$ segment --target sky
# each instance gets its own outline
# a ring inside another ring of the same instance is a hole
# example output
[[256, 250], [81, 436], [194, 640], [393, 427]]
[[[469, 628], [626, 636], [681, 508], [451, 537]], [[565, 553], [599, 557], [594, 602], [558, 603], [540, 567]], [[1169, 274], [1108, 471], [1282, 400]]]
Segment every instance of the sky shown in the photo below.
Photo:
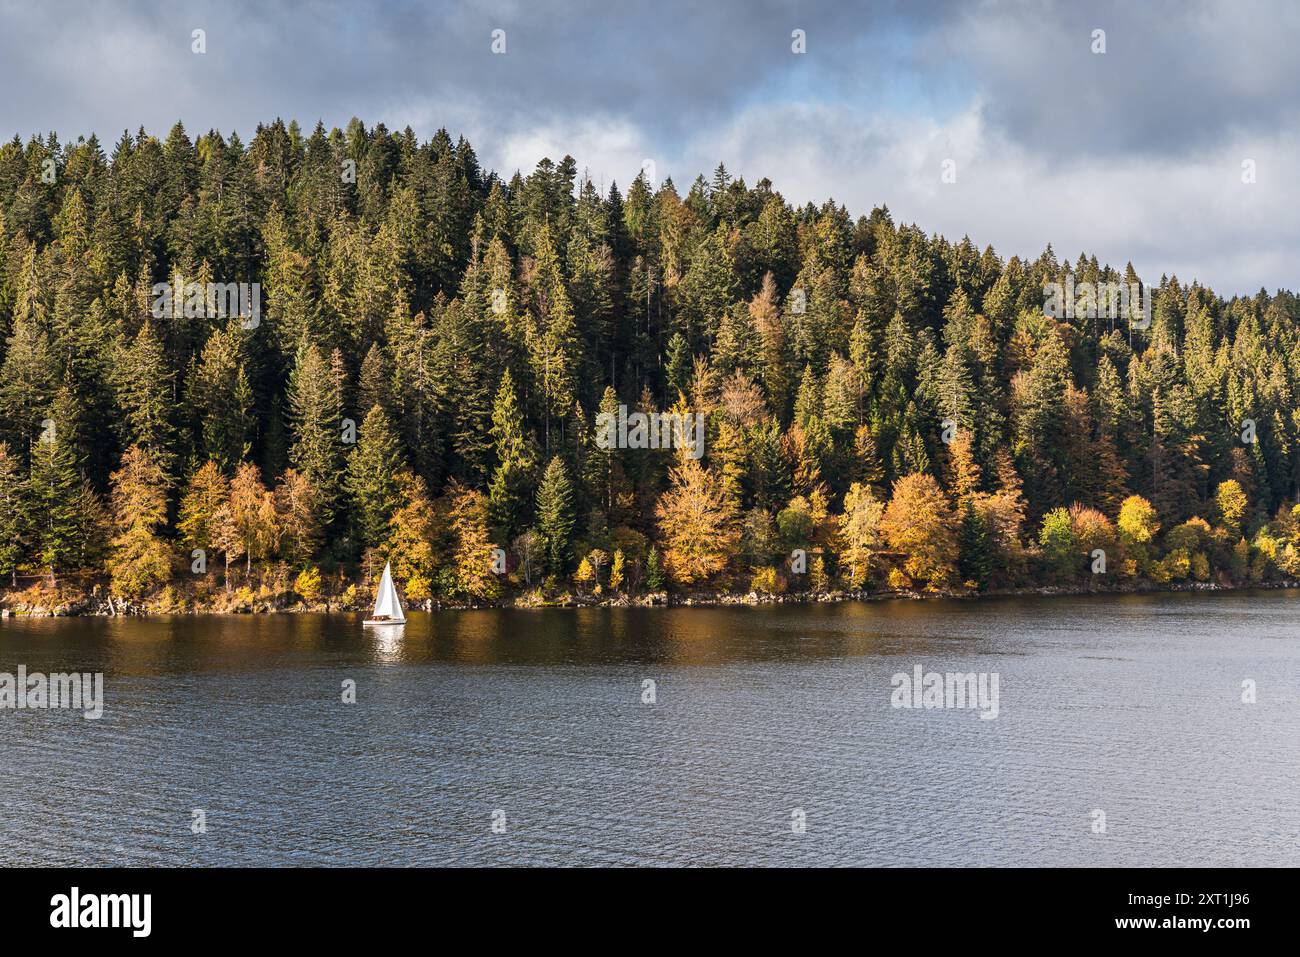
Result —
[[[659, 181], [671, 176], [681, 192], [721, 163], [751, 184], [765, 175], [792, 204], [836, 199], [856, 217], [884, 203], [896, 220], [1009, 254], [1036, 257], [1049, 242], [1062, 259], [1086, 252], [1119, 267], [1131, 260], [1143, 280], [1196, 279], [1223, 295], [1297, 287], [1300, 258], [1300, 4], [1292, 2], [1010, 2], [781, 2], [777, 0], [476, 0], [472, 2], [377, 2], [0, 0], [0, 136], [55, 132], [65, 141], [95, 132], [106, 145], [140, 126], [162, 137], [178, 118], [192, 134], [213, 128], [249, 139], [257, 124], [278, 118], [343, 127], [351, 117], [428, 137], [441, 127], [470, 140], [484, 166], [507, 176], [569, 153], [597, 183], [627, 185], [649, 160]], [[204, 30], [206, 53], [194, 53], [193, 31]], [[504, 53], [493, 53], [493, 31], [504, 31]]]

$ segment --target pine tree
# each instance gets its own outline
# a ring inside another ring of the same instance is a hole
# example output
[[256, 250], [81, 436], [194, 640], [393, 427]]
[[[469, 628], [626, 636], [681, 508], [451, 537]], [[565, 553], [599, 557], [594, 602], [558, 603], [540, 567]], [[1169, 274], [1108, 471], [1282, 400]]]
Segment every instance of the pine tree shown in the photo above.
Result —
[[294, 439], [290, 454], [291, 464], [302, 473], [315, 492], [318, 516], [323, 527], [329, 527], [334, 516], [342, 486], [344, 438], [341, 428], [342, 396], [336, 374], [317, 347], [304, 343], [298, 350], [295, 367], [289, 381], [289, 405]]
[[544, 472], [537, 494], [537, 530], [543, 539], [546, 552], [546, 564], [550, 573], [560, 576], [566, 574], [571, 558], [571, 539], [575, 522], [574, 503], [574, 490], [563, 461], [558, 456], [552, 458]]
[[401, 467], [401, 454], [391, 422], [381, 406], [375, 404], [367, 414], [359, 432], [357, 446], [348, 459], [346, 484], [350, 502], [351, 519], [358, 543], [364, 548], [379, 548], [388, 536], [390, 519], [400, 502], [397, 477]]
[[84, 551], [84, 489], [69, 443], [59, 437], [56, 426], [33, 445], [30, 473], [26, 487], [26, 496], [32, 521], [32, 557], [39, 565], [47, 569], [52, 582], [57, 580], [57, 571], [73, 568]]
[[36, 269], [35, 248], [30, 247], [21, 271], [14, 304], [13, 323], [0, 372], [0, 405], [6, 410], [0, 429], [0, 439], [7, 440], [14, 452], [27, 451], [54, 396], [58, 374], [51, 347], [48, 312], [40, 290], [41, 280]]
[[211, 335], [203, 349], [202, 358], [190, 385], [190, 399], [199, 421], [202, 459], [215, 461], [225, 471], [230, 472], [249, 455], [254, 425], [252, 413], [253, 397], [245, 367], [243, 347], [244, 333], [236, 319], [225, 328], [218, 330]]
[[17, 586], [17, 570], [24, 556], [27, 525], [26, 504], [23, 499], [23, 484], [19, 463], [6, 444], [0, 442], [0, 576], [10, 576], [12, 583]]
[[552, 420], [564, 418], [572, 407], [576, 397], [579, 362], [579, 343], [571, 304], [551, 237], [550, 227], [543, 227], [539, 235], [536, 261], [530, 285], [529, 304], [531, 308], [528, 338], [531, 376], [539, 388], [545, 427], [545, 448], [550, 453]]
[[970, 582], [982, 589], [988, 587], [992, 578], [994, 562], [994, 548], [988, 522], [984, 512], [977, 508], [975, 500], [967, 498], [961, 505], [961, 523], [958, 540], [959, 550], [959, 573], [963, 582]]
[[510, 370], [505, 369], [493, 406], [492, 431], [497, 464], [492, 477], [488, 497], [488, 512], [490, 524], [501, 532], [503, 540], [510, 540], [526, 521], [527, 489], [536, 465], [536, 457], [525, 431], [520, 408]]
[[658, 550], [653, 545], [648, 549], [646, 563], [646, 587], [652, 593], [661, 591], [664, 586], [664, 576]]
[[145, 450], [166, 474], [171, 475], [175, 458], [173, 446], [175, 432], [170, 413], [175, 406], [175, 396], [172, 391], [174, 375], [168, 368], [166, 356], [152, 321], [145, 319], [134, 339], [120, 344], [113, 372], [113, 384], [116, 401], [122, 413], [117, 423], [120, 437], [125, 445], [135, 445]]

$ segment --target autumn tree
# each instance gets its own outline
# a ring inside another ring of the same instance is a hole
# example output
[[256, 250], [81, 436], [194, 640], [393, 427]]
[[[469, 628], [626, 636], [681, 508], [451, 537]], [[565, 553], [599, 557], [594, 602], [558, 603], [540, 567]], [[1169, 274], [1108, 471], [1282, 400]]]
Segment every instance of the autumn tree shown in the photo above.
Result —
[[113, 592], [127, 599], [137, 599], [169, 580], [171, 569], [169, 548], [157, 533], [167, 519], [167, 477], [148, 453], [138, 446], [132, 446], [124, 453], [120, 469], [112, 474], [111, 506], [114, 529], [108, 566]]
[[259, 469], [252, 463], [242, 463], [230, 483], [230, 496], [228, 510], [224, 516], [228, 532], [238, 544], [238, 554], [246, 559], [245, 577], [251, 573], [252, 562], [263, 559], [273, 552], [278, 543], [280, 531], [274, 496], [262, 483]]
[[488, 599], [496, 596], [499, 588], [497, 579], [492, 570], [492, 542], [488, 526], [486, 495], [453, 482], [444, 500], [443, 506], [453, 538], [453, 550], [444, 580], [448, 594], [454, 597], [461, 596], [477, 599]]
[[902, 568], [910, 578], [927, 582], [931, 587], [944, 587], [952, 581], [956, 572], [957, 552], [957, 523], [947, 498], [933, 477], [925, 474], [912, 474], [898, 480], [880, 522], [880, 530], [889, 547], [903, 556]]
[[1128, 560], [1133, 564], [1128, 570], [1129, 574], [1147, 570], [1151, 561], [1150, 546], [1160, 527], [1155, 508], [1144, 498], [1133, 494], [1122, 503], [1117, 525], [1121, 543]]
[[221, 538], [223, 514], [228, 508], [230, 496], [229, 481], [214, 461], [208, 461], [196, 471], [189, 481], [181, 498], [177, 523], [177, 527], [182, 543], [190, 550], [200, 549], [205, 552], [215, 554], [219, 549], [218, 542]]
[[301, 565], [310, 561], [319, 547], [322, 529], [320, 521], [318, 495], [307, 476], [298, 470], [291, 468], [285, 471], [276, 487], [274, 494], [276, 521], [279, 531], [279, 546], [281, 554], [286, 560], [295, 565]]
[[389, 533], [382, 549], [392, 563], [394, 575], [404, 584], [404, 593], [409, 600], [423, 600], [431, 597], [436, 558], [434, 551], [434, 510], [424, 482], [420, 477], [404, 470], [397, 475], [399, 503], [389, 524]]
[[871, 489], [855, 482], [845, 495], [843, 516], [839, 526], [839, 559], [849, 585], [854, 588], [860, 588], [872, 578], [873, 566], [877, 560], [877, 553], [882, 549], [881, 522], [885, 506], [872, 495]]
[[684, 458], [670, 471], [668, 488], [660, 498], [655, 511], [660, 538], [664, 548], [664, 568], [672, 582], [684, 585], [705, 581], [723, 571], [736, 553], [740, 535], [738, 514], [720, 479], [696, 460]]

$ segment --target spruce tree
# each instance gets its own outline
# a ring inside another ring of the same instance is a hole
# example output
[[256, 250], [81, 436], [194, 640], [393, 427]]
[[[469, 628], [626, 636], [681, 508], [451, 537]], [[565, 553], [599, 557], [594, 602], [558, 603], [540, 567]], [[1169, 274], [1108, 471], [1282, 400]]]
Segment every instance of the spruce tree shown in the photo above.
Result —
[[293, 442], [290, 451], [290, 463], [306, 477], [314, 490], [319, 518], [324, 526], [331, 525], [342, 489], [344, 440], [341, 424], [342, 400], [336, 375], [317, 346], [303, 343], [298, 350], [295, 366], [288, 383], [289, 405]]
[[537, 530], [544, 540], [548, 570], [559, 577], [565, 575], [572, 559], [572, 534], [575, 522], [574, 501], [574, 490], [563, 461], [558, 456], [552, 458], [544, 472], [537, 494]]
[[32, 448], [30, 473], [26, 487], [26, 499], [31, 519], [32, 553], [34, 561], [47, 570], [52, 581], [56, 580], [58, 571], [72, 568], [86, 547], [83, 535], [85, 514], [84, 489], [70, 444], [59, 438], [56, 423], [54, 428], [47, 430]]
[[348, 458], [346, 484], [349, 500], [350, 520], [357, 541], [364, 549], [380, 547], [388, 536], [390, 519], [400, 503], [397, 476], [401, 468], [401, 454], [393, 426], [383, 408], [376, 403], [368, 412], [358, 434], [357, 447]]
[[17, 585], [17, 570], [23, 559], [25, 549], [24, 544], [28, 527], [27, 505], [23, 497], [23, 482], [19, 463], [6, 444], [0, 441], [0, 576], [9, 576], [13, 584]]
[[525, 432], [521, 409], [516, 395], [512, 376], [508, 368], [503, 374], [494, 404], [492, 419], [492, 435], [497, 463], [489, 488], [488, 501], [488, 516], [491, 526], [501, 532], [505, 540], [510, 540], [526, 521], [527, 491], [536, 463], [535, 453]]

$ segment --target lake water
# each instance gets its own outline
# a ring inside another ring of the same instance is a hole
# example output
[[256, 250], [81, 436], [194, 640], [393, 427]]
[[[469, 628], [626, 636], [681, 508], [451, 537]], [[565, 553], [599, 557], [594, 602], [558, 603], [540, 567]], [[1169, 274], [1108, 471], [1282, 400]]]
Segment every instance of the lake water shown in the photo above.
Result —
[[[1300, 865], [1300, 593], [1252, 593], [671, 609], [501, 610], [414, 614], [398, 635], [372, 634], [353, 615], [0, 621], [0, 672], [104, 671], [106, 711], [96, 722], [75, 711], [0, 711], [0, 864], [793, 865]], [[990, 721], [971, 708], [893, 708], [893, 674], [923, 671], [997, 674], [998, 714]], [[343, 682], [356, 681], [356, 704], [343, 703]], [[195, 808], [205, 814], [207, 833], [192, 833]], [[1255, 682], [1256, 703], [1242, 703], [1245, 680]]]

